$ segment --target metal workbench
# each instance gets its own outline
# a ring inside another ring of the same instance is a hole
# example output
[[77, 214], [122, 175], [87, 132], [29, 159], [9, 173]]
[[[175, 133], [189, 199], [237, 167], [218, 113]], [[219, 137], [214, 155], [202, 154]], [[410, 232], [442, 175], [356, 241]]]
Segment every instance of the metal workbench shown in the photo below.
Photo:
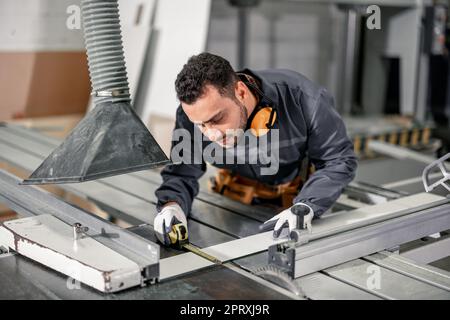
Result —
[[[253, 270], [267, 263], [267, 251], [231, 261], [222, 266], [214, 266], [165, 280], [155, 285], [132, 289], [116, 294], [102, 294], [83, 285], [78, 289], [70, 290], [67, 286], [67, 277], [16, 254], [5, 254], [0, 256], [0, 298], [47, 299], [232, 299], [283, 299], [296, 298], [293, 294], [271, 283], [252, 274]], [[375, 299], [430, 298], [450, 299], [449, 272], [405, 259], [399, 262], [386, 251], [318, 271], [295, 280], [301, 287], [307, 297], [313, 299]], [[156, 212], [154, 191], [162, 181], [157, 171], [143, 171], [80, 184], [62, 185], [65, 190], [94, 202], [112, 217], [122, 220], [134, 226], [129, 230], [155, 242], [151, 226], [153, 216]], [[273, 212], [265, 207], [249, 207], [203, 190], [195, 201], [189, 223], [191, 243], [203, 248], [258, 234], [258, 225], [272, 216]], [[31, 173], [60, 141], [28, 129], [5, 124], [0, 126], [0, 160]], [[376, 266], [387, 284], [378, 289], [369, 289], [365, 283], [372, 266]], [[389, 180], [375, 182], [381, 185], [387, 185], [395, 182], [394, 174], [398, 172], [402, 174], [397, 180], [409, 179], [419, 175], [394, 170], [388, 173]], [[161, 248], [161, 259], [180, 254], [177, 250]], [[365, 174], [358, 173], [362, 180]]]

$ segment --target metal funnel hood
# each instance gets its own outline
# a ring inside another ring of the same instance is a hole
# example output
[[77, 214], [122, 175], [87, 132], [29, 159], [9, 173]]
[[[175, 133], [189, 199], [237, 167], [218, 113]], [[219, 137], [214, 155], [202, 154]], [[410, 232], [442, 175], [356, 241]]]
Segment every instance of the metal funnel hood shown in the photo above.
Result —
[[81, 0], [85, 42], [86, 44], [93, 99], [96, 106], [73, 130], [61, 145], [56, 148], [32, 174], [28, 179], [24, 180], [21, 184], [48, 184], [81, 182], [130, 172], [153, 168], [170, 162], [158, 144], [148, 130], [132, 109], [121, 37], [119, 12], [117, 0]]
[[132, 109], [125, 103], [106, 103], [95, 108], [78, 124], [62, 144], [55, 149], [33, 173], [28, 179], [24, 180], [21, 184], [48, 184], [81, 182], [120, 174], [152, 168], [169, 163], [168, 159], [153, 137]]

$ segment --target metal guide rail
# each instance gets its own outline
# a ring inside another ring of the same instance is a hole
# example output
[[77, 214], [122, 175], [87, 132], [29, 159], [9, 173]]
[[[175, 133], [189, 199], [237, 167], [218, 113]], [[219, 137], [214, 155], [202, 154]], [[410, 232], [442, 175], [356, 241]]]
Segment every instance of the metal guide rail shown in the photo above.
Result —
[[[269, 248], [269, 262], [288, 273], [291, 277], [295, 278], [339, 264], [356, 258], [361, 257], [411, 241], [438, 232], [450, 229], [450, 201], [432, 203], [425, 209], [411, 209], [399, 216], [375, 223], [353, 230], [337, 234], [308, 243], [300, 238], [285, 243], [274, 245]], [[450, 254], [449, 249], [446, 254]]]

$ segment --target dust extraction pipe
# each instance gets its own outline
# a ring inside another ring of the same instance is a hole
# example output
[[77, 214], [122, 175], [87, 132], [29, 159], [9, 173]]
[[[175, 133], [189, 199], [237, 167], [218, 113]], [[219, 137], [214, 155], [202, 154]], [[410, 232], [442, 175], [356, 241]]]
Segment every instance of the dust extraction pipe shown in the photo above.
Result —
[[61, 145], [54, 150], [23, 184], [44, 184], [81, 182], [136, 171], [152, 168], [169, 163], [168, 159], [148, 130], [132, 109], [122, 43], [118, 5], [118, 0], [82, 0], [82, 13], [90, 76], [92, 85], [95, 108], [85, 116], [64, 141]]
[[123, 50], [117, 0], [110, 1], [106, 0], [101, 1], [97, 0], [84, 0], [82, 3], [82, 11], [85, 41], [88, 59], [89, 70], [90, 74], [94, 98], [96, 104], [106, 101], [115, 102], [130, 102], [129, 88]]

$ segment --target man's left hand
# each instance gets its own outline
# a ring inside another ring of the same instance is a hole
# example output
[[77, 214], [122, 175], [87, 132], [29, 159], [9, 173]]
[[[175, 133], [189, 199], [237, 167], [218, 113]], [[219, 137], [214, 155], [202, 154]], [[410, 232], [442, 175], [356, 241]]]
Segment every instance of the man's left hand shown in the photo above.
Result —
[[[298, 228], [307, 229], [311, 233], [311, 222], [314, 216], [314, 213], [311, 207], [303, 203], [298, 203], [283, 211], [269, 220], [265, 221], [260, 227], [260, 231], [267, 231], [273, 228], [274, 231], [273, 236], [274, 238], [278, 238], [284, 228], [288, 228], [289, 233]], [[303, 215], [303, 225], [299, 226], [301, 215]]]

